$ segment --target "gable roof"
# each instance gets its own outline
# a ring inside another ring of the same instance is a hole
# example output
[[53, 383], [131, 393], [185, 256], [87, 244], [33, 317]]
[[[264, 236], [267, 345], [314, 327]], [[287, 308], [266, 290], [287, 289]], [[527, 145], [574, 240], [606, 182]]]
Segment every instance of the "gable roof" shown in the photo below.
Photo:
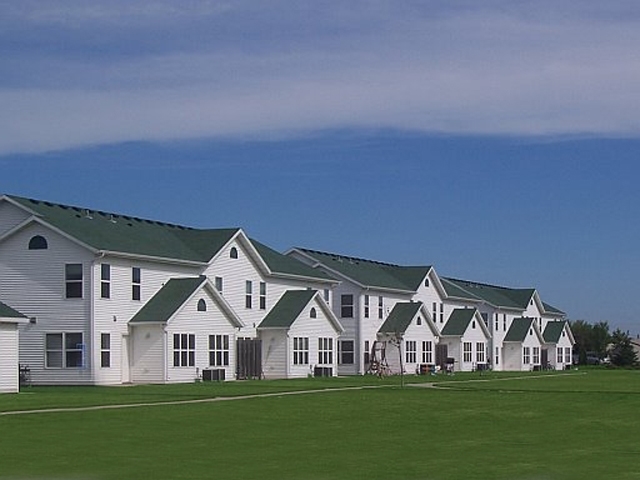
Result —
[[16, 322], [20, 322], [28, 320], [28, 317], [0, 301], [0, 319], [15, 320]]
[[133, 324], [142, 323], [165, 323], [169, 321], [190, 298], [202, 288], [208, 287], [212, 295], [231, 320], [234, 325], [239, 327], [243, 326], [241, 321], [224, 301], [220, 295], [215, 289], [211, 287], [207, 277], [203, 276], [197, 277], [171, 278], [128, 322]]
[[528, 317], [520, 317], [514, 319], [511, 324], [509, 329], [506, 334], [504, 340], [506, 342], [521, 342], [525, 340], [531, 328], [537, 329], [533, 323], [535, 319]]
[[[282, 329], [289, 329], [308, 305], [315, 299], [319, 298], [318, 290], [287, 290], [282, 296], [257, 327], [259, 329], [273, 328]], [[318, 305], [322, 309], [338, 332], [344, 331], [342, 326], [323, 300], [319, 300]]]
[[462, 336], [471, 322], [475, 315], [477, 309], [458, 309], [453, 310], [442, 330], [440, 335], [447, 336]]
[[424, 279], [432, 268], [431, 266], [403, 266], [325, 252], [296, 247], [295, 250], [314, 260], [331, 271], [363, 287], [400, 291], [410, 293], [416, 291]]
[[[96, 251], [198, 263], [204, 265], [217, 255], [222, 248], [239, 235], [246, 237], [240, 228], [200, 229], [124, 215], [59, 204], [4, 194], [3, 198], [34, 215], [39, 221], [49, 225], [86, 246]], [[327, 275], [276, 251], [252, 239], [247, 239], [270, 270], [269, 274], [292, 276], [331, 281]]]
[[394, 306], [387, 318], [378, 331], [377, 334], [404, 334], [416, 316], [420, 314], [427, 327], [432, 331], [433, 335], [437, 337], [439, 334], [437, 329], [423, 303], [424, 302], [397, 302]]
[[[558, 343], [565, 328], [569, 324], [565, 321], [554, 321], [552, 322], [548, 322], [543, 333], [543, 338], [546, 343]], [[571, 336], [570, 334], [570, 340], [572, 340]]]
[[466, 294], [469, 299], [475, 297], [496, 307], [521, 310], [525, 310], [535, 293], [535, 289], [518, 289], [498, 286], [470, 281], [451, 278], [446, 278], [450, 288], [456, 287], [456, 291], [460, 294]]
[[542, 302], [545, 313], [562, 316], [566, 315], [566, 313], [553, 306], [552, 306], [545, 302]]

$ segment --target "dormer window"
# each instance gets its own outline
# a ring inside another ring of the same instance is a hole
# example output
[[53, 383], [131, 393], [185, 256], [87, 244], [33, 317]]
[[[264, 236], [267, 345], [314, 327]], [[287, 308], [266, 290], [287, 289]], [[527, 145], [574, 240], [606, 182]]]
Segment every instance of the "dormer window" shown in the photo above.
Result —
[[207, 305], [204, 299], [200, 299], [197, 304], [197, 311], [202, 312], [206, 312], [207, 310]]
[[239, 258], [238, 257], [238, 251], [236, 247], [232, 247], [230, 250], [230, 258], [235, 259]]
[[31, 238], [28, 245], [28, 249], [31, 250], [44, 250], [48, 249], [48, 242], [43, 236], [37, 235]]

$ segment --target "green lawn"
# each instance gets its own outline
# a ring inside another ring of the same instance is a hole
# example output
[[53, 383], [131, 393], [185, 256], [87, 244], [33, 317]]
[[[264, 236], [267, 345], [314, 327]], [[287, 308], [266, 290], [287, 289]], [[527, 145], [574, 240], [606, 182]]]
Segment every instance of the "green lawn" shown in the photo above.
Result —
[[0, 396], [0, 411], [104, 404], [149, 403], [302, 390], [371, 385], [383, 388], [250, 398], [234, 401], [150, 406], [108, 410], [0, 415], [0, 478], [93, 479], [417, 479], [588, 479], [595, 478], [640, 479], [638, 431], [640, 399], [640, 371], [587, 370], [564, 375], [497, 375], [458, 374], [452, 377], [406, 377], [407, 382], [437, 380], [438, 388], [412, 387], [399, 388], [399, 378], [380, 379], [368, 377], [267, 382], [121, 387], [29, 388], [22, 394]]

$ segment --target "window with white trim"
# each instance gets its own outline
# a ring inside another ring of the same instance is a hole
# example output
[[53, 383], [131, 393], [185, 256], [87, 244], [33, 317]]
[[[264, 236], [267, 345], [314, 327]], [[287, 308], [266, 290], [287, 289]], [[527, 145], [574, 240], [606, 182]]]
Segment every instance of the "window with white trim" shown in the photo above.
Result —
[[383, 296], [379, 296], [378, 299], [378, 318], [381, 319], [383, 318], [384, 314], [384, 298]]
[[215, 287], [218, 292], [221, 293], [223, 292], [223, 278], [218, 276], [216, 276], [214, 281], [215, 283]]
[[325, 288], [323, 291], [323, 297], [326, 303], [329, 304], [330, 302], [330, 293], [329, 289]]
[[540, 348], [538, 347], [533, 347], [533, 364], [536, 365], [540, 364]]
[[247, 280], [245, 284], [245, 308], [247, 309], [251, 309], [252, 307], [252, 281], [248, 280]]
[[557, 353], [556, 362], [559, 363], [563, 363], [564, 359], [563, 354], [563, 347], [557, 347]]
[[82, 264], [65, 264], [65, 294], [66, 298], [83, 298], [83, 268]]
[[237, 259], [238, 257], [238, 251], [236, 247], [232, 247], [230, 250], [230, 258], [233, 259]]
[[341, 318], [353, 318], [354, 314], [353, 295], [351, 294], [342, 294], [341, 297]]
[[309, 365], [309, 337], [293, 337], [293, 361], [294, 365]]
[[62, 333], [47, 333], [45, 339], [45, 364], [47, 368], [81, 368], [84, 364], [84, 351], [83, 334], [80, 332], [66, 332]]
[[230, 348], [229, 335], [209, 335], [209, 366], [229, 366]]
[[499, 365], [500, 353], [500, 349], [499, 347], [495, 347], [495, 364], [498, 365]]
[[197, 303], [197, 311], [202, 312], [206, 312], [207, 310], [207, 304], [205, 300], [203, 299], [199, 299]]
[[443, 323], [444, 321], [444, 304], [442, 303], [440, 303], [440, 323]]
[[437, 303], [435, 302], [433, 302], [432, 307], [432, 318], [435, 323], [437, 320]]
[[464, 342], [463, 345], [463, 361], [467, 363], [472, 362], [472, 343], [470, 342]]
[[531, 363], [530, 360], [530, 347], [523, 347], [523, 363], [524, 365], [528, 365]]
[[195, 334], [179, 333], [173, 334], [173, 367], [191, 367], [195, 366]]
[[432, 364], [433, 362], [433, 342], [431, 341], [423, 341], [422, 344], [422, 363], [427, 364]]
[[354, 364], [354, 340], [343, 340], [338, 342], [339, 350], [339, 360], [340, 364], [346, 365], [350, 365]]
[[110, 273], [111, 269], [110, 268], [110, 264], [101, 264], [101, 298], [106, 299], [110, 299], [110, 283], [111, 277]]
[[325, 365], [333, 365], [333, 338], [327, 337], [318, 338], [318, 364]]
[[405, 343], [405, 359], [406, 363], [417, 363], [417, 342], [408, 340]]
[[486, 347], [484, 342], [476, 342], [476, 362], [479, 363], [485, 363], [486, 355]]
[[132, 267], [132, 300], [139, 301], [141, 300], [141, 269], [138, 267]]
[[366, 294], [364, 296], [364, 318], [369, 318], [370, 310], [370, 296]]
[[48, 249], [48, 245], [47, 241], [43, 236], [37, 235], [31, 238], [28, 245], [28, 249], [31, 250], [44, 250]]
[[100, 349], [101, 357], [101, 368], [110, 368], [111, 349], [110, 334], [108, 333], [101, 333], [101, 351]]
[[572, 362], [572, 348], [570, 347], [565, 347], [565, 363], [567, 364], [571, 364]]
[[267, 292], [267, 287], [266, 282], [260, 282], [259, 287], [259, 308], [262, 310], [266, 310]]

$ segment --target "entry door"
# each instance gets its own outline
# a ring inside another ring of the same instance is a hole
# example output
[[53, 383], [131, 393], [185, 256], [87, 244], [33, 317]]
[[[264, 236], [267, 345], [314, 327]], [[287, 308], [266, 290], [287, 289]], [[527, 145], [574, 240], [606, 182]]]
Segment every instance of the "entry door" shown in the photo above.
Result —
[[121, 377], [122, 383], [130, 383], [130, 366], [129, 335], [122, 335], [121, 354]]
[[541, 366], [543, 369], [547, 368], [548, 364], [549, 364], [548, 359], [548, 349], [542, 349], [541, 352]]
[[445, 368], [448, 355], [448, 345], [444, 344], [439, 344], [437, 345], [436, 346], [436, 364], [440, 366], [443, 370]]

